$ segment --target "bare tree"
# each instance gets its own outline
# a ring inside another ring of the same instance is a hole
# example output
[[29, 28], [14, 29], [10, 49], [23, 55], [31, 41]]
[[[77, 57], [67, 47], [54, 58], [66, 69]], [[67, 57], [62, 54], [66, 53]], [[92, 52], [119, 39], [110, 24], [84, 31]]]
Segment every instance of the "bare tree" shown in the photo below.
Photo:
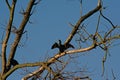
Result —
[[[17, 1], [18, 0], [10, 0], [12, 1], [11, 5], [10, 2], [7, 0], [5, 0], [9, 10], [9, 20], [7, 26], [5, 30], [5, 35], [3, 35], [3, 38], [1, 43], [2, 47], [1, 54], [2, 67], [0, 75], [0, 80], [6, 80], [8, 76], [9, 76], [15, 71], [18, 69], [24, 68], [27, 67], [34, 67], [38, 66], [39, 67], [38, 69], [34, 71], [29, 73], [22, 78], [22, 80], [26, 80], [30, 79], [35, 80], [39, 79], [46, 80], [65, 80], [69, 79], [76, 80], [80, 80], [84, 79], [87, 80], [91, 80], [90, 77], [91, 76], [75, 76], [75, 74], [80, 74], [85, 72], [85, 70], [78, 69], [77, 71], [65, 71], [65, 69], [69, 63], [71, 63], [72, 60], [76, 58], [76, 56], [73, 56], [77, 53], [80, 53], [88, 51], [95, 49], [98, 47], [102, 49], [102, 50], [106, 52], [104, 56], [103, 55], [102, 65], [103, 71], [102, 75], [104, 75], [104, 63], [105, 63], [107, 58], [108, 52], [109, 47], [111, 46], [114, 40], [118, 40], [120, 38], [120, 34], [118, 33], [114, 34], [115, 32], [119, 30], [119, 26], [114, 25], [110, 19], [106, 17], [103, 13], [103, 9], [104, 9], [102, 0], [98, 0], [98, 2], [95, 8], [89, 11], [86, 14], [82, 15], [82, 6], [81, 9], [81, 16], [75, 25], [74, 25], [70, 23], [70, 25], [73, 28], [71, 32], [66, 39], [64, 43], [61, 42], [61, 40], [59, 40], [59, 43], [55, 43], [52, 47], [52, 49], [57, 48], [59, 49], [59, 52], [57, 53], [52, 57], [45, 61], [41, 62], [28, 63], [20, 64], [19, 63], [14, 57], [16, 53], [16, 51], [19, 46], [19, 44], [24, 33], [26, 33], [25, 28], [27, 23], [30, 22], [29, 19], [32, 16], [33, 12], [33, 7], [36, 6], [37, 6], [38, 2], [40, 5], [41, 0], [30, 0], [25, 11], [24, 8], [20, 14], [23, 15], [23, 18], [20, 25], [19, 26], [17, 30], [17, 28], [13, 26], [14, 14]], [[85, 28], [86, 26], [83, 22], [94, 14], [96, 13], [99, 14], [97, 25], [95, 27], [93, 26], [95, 30], [93, 33], [91, 33]], [[103, 31], [100, 28], [100, 21], [102, 17], [104, 19], [110, 24], [109, 28]], [[8, 42], [11, 36], [12, 31], [15, 35], [15, 38], [11, 46], [12, 47], [8, 47]], [[74, 45], [70, 44], [70, 43], [76, 35], [77, 39], [76, 41], [80, 47], [81, 48], [76, 48]], [[7, 48], [10, 48], [10, 51], [8, 56], [6, 56], [6, 52]], [[68, 56], [67, 60], [63, 60], [64, 56]], [[112, 74], [115, 80], [115, 77], [113, 72], [112, 70]], [[71, 50], [66, 50], [69, 48], [74, 48]], [[82, 0], [80, 0], [80, 4], [82, 5]], [[87, 43], [90, 45], [85, 45]], [[84, 48], [83, 45], [84, 45], [86, 46]]]

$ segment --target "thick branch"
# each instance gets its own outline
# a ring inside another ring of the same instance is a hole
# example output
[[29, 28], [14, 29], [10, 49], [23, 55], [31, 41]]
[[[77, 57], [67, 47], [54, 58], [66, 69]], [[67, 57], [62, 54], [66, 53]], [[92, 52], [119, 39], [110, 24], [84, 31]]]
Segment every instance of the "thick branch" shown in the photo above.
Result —
[[[115, 36], [111, 38], [106, 39], [108, 40], [102, 41], [98, 43], [95, 43], [94, 45], [94, 41], [92, 45], [86, 48], [79, 49], [66, 51], [62, 53], [58, 54], [57, 54], [52, 58], [47, 61], [47, 66], [48, 66], [56, 61], [56, 59], [60, 58], [61, 57], [67, 55], [65, 54], [70, 54], [84, 52], [89, 51], [102, 44], [103, 44], [103, 42], [105, 43], [109, 40], [119, 39], [120, 37], [120, 35], [116, 36]], [[37, 70], [32, 73], [25, 76], [22, 80], [26, 80], [31, 77], [37, 74], [38, 75], [40, 75], [45, 69], [45, 67], [43, 66], [41, 67]]]
[[99, 2], [99, 5], [94, 9], [89, 12], [85, 15], [80, 18], [74, 27], [72, 31], [66, 40], [64, 44], [68, 44], [72, 39], [73, 37], [76, 33], [78, 29], [82, 22], [95, 13], [100, 10], [102, 6], [101, 6]]
[[30, 16], [32, 15], [30, 14], [35, 1], [36, 0], [30, 0], [30, 1], [26, 10], [26, 14], [25, 12], [24, 17], [18, 30], [18, 34], [17, 32], [16, 37], [11, 47], [11, 48], [9, 56], [7, 66], [9, 71], [11, 64], [10, 66], [11, 63], [10, 62], [14, 57], [16, 50], [21, 38], [25, 27], [28, 21]]
[[29, 67], [34, 67], [39, 66], [44, 64], [46, 63], [41, 62], [37, 62], [35, 63], [30, 63], [20, 64], [15, 66], [8, 71], [3, 77], [4, 78], [9, 76], [10, 75], [16, 70], [20, 68]]
[[[10, 10], [10, 13], [9, 22], [7, 26], [5, 38], [3, 41], [2, 48], [2, 74], [5, 72], [6, 68], [6, 50], [8, 41], [10, 36], [12, 23], [13, 23], [14, 13], [16, 2], [17, 1], [13, 2], [11, 8], [9, 4]], [[9, 3], [7, 2], [7, 6]], [[6, 0], [6, 1], [7, 1], [7, 0]]]
[[[76, 53], [83, 52], [91, 50], [95, 48], [95, 45], [92, 45], [89, 47], [81, 49], [71, 50], [58, 54], [57, 54], [52, 58], [47, 61], [47, 66], [48, 66], [56, 61], [56, 59], [60, 58], [61, 57], [66, 55], [67, 54], [71, 54]], [[37, 70], [32, 73], [25, 76], [22, 80], [26, 80], [31, 77], [37, 74], [38, 75], [40, 75], [45, 69], [45, 67], [43, 66], [41, 67]]]
[[[120, 35], [116, 35], [116, 36], [109, 38], [103, 41], [97, 42], [95, 40], [95, 43], [93, 39], [93, 44], [90, 46], [86, 48], [79, 49], [66, 51], [59, 54], [57, 54], [52, 58], [47, 61], [46, 65], [48, 66], [55, 62], [56, 62], [57, 59], [61, 57], [66, 55], [67, 54], [71, 54], [83, 52], [89, 51], [100, 45], [105, 43], [110, 40], [119, 39], [120, 37]], [[46, 68], [43, 66], [41, 67], [37, 70], [32, 73], [25, 76], [22, 80], [26, 80], [31, 77], [35, 75], [40, 75]]]
[[[73, 37], [76, 33], [81, 23], [86, 19], [98, 11], [99, 11], [102, 6], [99, 4], [96, 8], [92, 10], [85, 15], [81, 17], [74, 27], [74, 28], [68, 37], [64, 44], [65, 45], [69, 43], [72, 39]], [[79, 53], [77, 52], [83, 52], [88, 51], [94, 48], [96, 46], [94, 45], [91, 46], [87, 48], [75, 50], [71, 50], [67, 52], [62, 52], [64, 53], [57, 54], [52, 58], [47, 61], [48, 64], [46, 65], [48, 66], [56, 61], [56, 59], [57, 59], [67, 54], [77, 53], [75, 52]], [[26, 80], [31, 77], [37, 74], [38, 75], [39, 75], [46, 69], [44, 67], [40, 67], [39, 69], [35, 71], [31, 74], [29, 74], [22, 78], [24, 79], [21, 80]]]

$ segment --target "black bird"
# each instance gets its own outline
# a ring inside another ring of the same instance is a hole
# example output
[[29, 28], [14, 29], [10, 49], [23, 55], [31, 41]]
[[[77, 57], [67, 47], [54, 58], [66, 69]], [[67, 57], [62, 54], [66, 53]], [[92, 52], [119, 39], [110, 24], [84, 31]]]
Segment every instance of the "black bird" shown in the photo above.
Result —
[[13, 59], [11, 61], [11, 65], [15, 66], [19, 64], [17, 60]]
[[74, 48], [74, 46], [70, 44], [63, 45], [61, 42], [61, 40], [59, 40], [59, 43], [56, 43], [56, 42], [52, 45], [51, 49], [58, 48], [60, 52], [64, 52], [66, 49], [70, 48]]

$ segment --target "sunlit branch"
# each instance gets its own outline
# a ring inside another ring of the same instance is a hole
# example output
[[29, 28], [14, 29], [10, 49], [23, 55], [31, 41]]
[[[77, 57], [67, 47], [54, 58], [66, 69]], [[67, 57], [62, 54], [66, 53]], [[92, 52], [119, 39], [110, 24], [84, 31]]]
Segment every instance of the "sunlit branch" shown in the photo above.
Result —
[[[120, 36], [117, 36], [113, 38], [109, 38], [108, 39], [104, 41], [104, 40], [102, 41], [102, 40], [100, 42], [97, 42], [95, 40], [93, 40], [93, 44], [90, 46], [86, 48], [82, 48], [82, 49], [74, 49], [74, 50], [69, 50], [61, 53], [63, 53], [57, 54], [56, 55], [47, 61], [47, 66], [49, 66], [51, 64], [54, 63], [56, 60], [57, 59], [68, 54], [81, 53], [81, 52], [85, 52], [91, 50], [98, 46], [102, 44], [105, 44], [108, 40], [112, 40], [116, 38], [120, 38]], [[32, 73], [32, 74], [29, 74], [24, 77], [22, 80], [27, 80], [28, 78], [32, 77], [32, 76], [37, 74], [37, 75], [40, 75], [46, 69], [44, 67], [41, 67], [40, 68]], [[105, 54], [106, 55], [106, 54]], [[105, 57], [105, 56], [104, 57]], [[103, 64], [104, 65], [104, 64]], [[104, 66], [103, 66], [104, 67]]]
[[[66, 40], [64, 44], [65, 45], [69, 43], [72, 39], [73, 37], [76, 33], [81, 23], [89, 17], [98, 11], [99, 11], [102, 6], [101, 6], [99, 2], [99, 5], [94, 9], [89, 12], [85, 15], [80, 18], [74, 27], [72, 31]], [[52, 58], [47, 61], [48, 63], [48, 65], [46, 66], [48, 66], [56, 61], [56, 59], [60, 58], [61, 57], [66, 55], [67, 54], [71, 54], [75, 53], [88, 51], [95, 48], [96, 47], [94, 43], [93, 44], [93, 45], [89, 47], [81, 49], [66, 51], [59, 54], [57, 54]], [[44, 67], [40, 67], [39, 69], [35, 71], [31, 74], [29, 74], [23, 77], [22, 80], [26, 80], [36, 74], [40, 75], [45, 69]]]
[[17, 65], [10, 69], [3, 77], [7, 77], [16, 70], [20, 68], [29, 67], [34, 67], [44, 65], [46, 63], [41, 62], [37, 62], [35, 63], [26, 63]]
[[[95, 48], [95, 45], [93, 45], [91, 46], [86, 48], [73, 50], [66, 51], [59, 54], [57, 54], [53, 57], [47, 61], [47, 66], [51, 65], [52, 63], [56, 62], [56, 58], [57, 59], [68, 54], [78, 53], [87, 51], [91, 50]], [[41, 66], [38, 70], [35, 71], [31, 74], [29, 74], [22, 78], [22, 80], [26, 80], [31, 77], [37, 74], [38, 75], [40, 75], [45, 69], [45, 68]]]
[[21, 38], [23, 34], [24, 29], [30, 17], [30, 14], [35, 1], [36, 0], [30, 0], [29, 4], [28, 5], [26, 10], [26, 14], [25, 14], [20, 26], [19, 25], [18, 33], [17, 33], [14, 41], [11, 47], [10, 53], [9, 56], [7, 65], [8, 69], [9, 70], [11, 66], [11, 62], [9, 62], [13, 59], [17, 48]]
[[8, 41], [10, 36], [12, 23], [13, 23], [14, 16], [14, 12], [16, 3], [16, 0], [13, 1], [11, 7], [9, 4], [7, 0], [6, 1], [7, 4], [10, 8], [10, 14], [9, 21], [7, 27], [5, 38], [3, 41], [2, 46], [2, 74], [5, 73], [6, 67], [6, 50]]
[[113, 28], [112, 28], [105, 34], [104, 39], [106, 39], [117, 27]]
[[100, 20], [100, 15], [99, 15], [97, 24], [95, 33], [97, 33], [99, 28]]
[[72, 39], [73, 37], [76, 33], [78, 29], [82, 22], [95, 13], [100, 10], [102, 6], [100, 5], [98, 6], [94, 9], [90, 11], [86, 14], [82, 16], [81, 17], [78, 21], [74, 27], [72, 31], [66, 40], [64, 44], [68, 44]]

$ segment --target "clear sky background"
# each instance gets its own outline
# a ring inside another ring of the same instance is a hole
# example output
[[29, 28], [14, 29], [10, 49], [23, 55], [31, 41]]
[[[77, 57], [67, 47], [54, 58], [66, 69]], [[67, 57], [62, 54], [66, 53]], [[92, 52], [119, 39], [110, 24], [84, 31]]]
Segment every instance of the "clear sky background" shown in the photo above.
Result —
[[[80, 16], [80, 4], [79, 0], [43, 0], [35, 7], [34, 8], [34, 12], [30, 19], [31, 24], [28, 23], [25, 29], [26, 31], [27, 29], [27, 34], [24, 34], [23, 38], [22, 36], [21, 44], [25, 45], [22, 47], [20, 46], [17, 50], [17, 52], [15, 56], [15, 59], [17, 59], [19, 63], [31, 62], [42, 61], [46, 60], [47, 56], [51, 56], [55, 54], [58, 50], [57, 49], [53, 50], [51, 50], [51, 46], [52, 44], [60, 39], [64, 42], [71, 31], [72, 29], [69, 25], [69, 23], [75, 24], [79, 18]], [[87, 66], [88, 70], [93, 73], [89, 74], [93, 79], [94, 80], [104, 80], [107, 76], [109, 80], [112, 80], [112, 74], [111, 69], [113, 69], [114, 74], [115, 72], [116, 80], [120, 80], [120, 68], [119, 60], [120, 53], [119, 55], [120, 50], [120, 46], [113, 46], [115, 47], [111, 47], [109, 51], [111, 56], [108, 57], [105, 65], [106, 69], [105, 73], [105, 77], [100, 77], [100, 75], [102, 72], [102, 66], [101, 61], [104, 54], [104, 52], [99, 49], [93, 50], [89, 52], [86, 52], [85, 55], [81, 55], [79, 61], [82, 65], [83, 66]], [[119, 12], [120, 4], [119, 6], [120, 1], [118, 0], [104, 0], [103, 4], [107, 8], [104, 10], [104, 14], [116, 25], [120, 25], [120, 10]], [[5, 27], [7, 24], [8, 19], [9, 15], [9, 11], [5, 3], [5, 0], [1, 0], [0, 3], [0, 38], [1, 38]], [[18, 27], [21, 22], [22, 18], [22, 15], [18, 13], [23, 10], [21, 9], [24, 8], [25, 8], [29, 0], [18, 0], [17, 3], [15, 11], [15, 18], [13, 24], [14, 26]], [[83, 0], [83, 14], [87, 13], [87, 12], [96, 7], [97, 3], [97, 0]], [[8, 79], [9, 80], [22, 80], [20, 79], [24, 76], [21, 71], [25, 70], [24, 69], [22, 70], [18, 70], [13, 73]], [[93, 16], [88, 20], [86, 22], [89, 26], [90, 31], [92, 32], [94, 27], [91, 25], [94, 24], [96, 22], [97, 18], [97, 14]], [[14, 34], [12, 34], [12, 37], [9, 43], [9, 47], [12, 42], [13, 37], [14, 39]], [[75, 41], [73, 40], [71, 43], [76, 45]], [[118, 43], [120, 43], [120, 40], [118, 40]], [[9, 48], [8, 50], [9, 53]], [[0, 47], [1, 49], [1, 45]]]

